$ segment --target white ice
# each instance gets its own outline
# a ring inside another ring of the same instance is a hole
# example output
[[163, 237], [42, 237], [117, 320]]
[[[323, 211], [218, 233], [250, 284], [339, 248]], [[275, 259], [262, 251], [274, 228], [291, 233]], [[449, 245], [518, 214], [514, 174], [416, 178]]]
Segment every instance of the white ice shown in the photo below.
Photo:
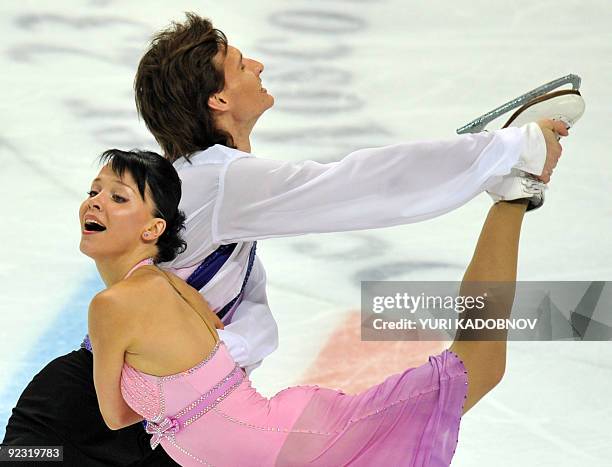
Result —
[[[108, 147], [158, 149], [134, 110], [132, 83], [136, 65], [152, 33], [189, 10], [211, 18], [245, 54], [264, 62], [263, 84], [276, 98], [276, 106], [259, 121], [253, 140], [254, 151], [269, 158], [335, 160], [353, 149], [409, 140], [452, 137], [456, 128], [511, 98], [568, 72], [580, 75], [588, 111], [564, 143], [564, 155], [552, 181], [545, 207], [527, 217], [522, 234], [519, 273], [521, 280], [612, 280], [612, 190], [609, 123], [612, 112], [612, 4], [607, 0], [408, 2], [400, 0], [184, 1], [87, 1], [25, 2], [13, 0], [0, 3], [1, 32], [0, 196], [2, 261], [0, 265], [0, 433], [21, 389], [4, 390], [19, 377], [28, 379], [39, 369], [26, 366], [45, 335], [46, 361], [77, 346], [80, 341], [54, 343], [52, 326], [62, 326], [61, 315], [96, 272], [90, 260], [79, 254], [77, 209], [96, 171], [95, 156]], [[359, 308], [359, 282], [384, 272], [386, 280], [458, 280], [467, 264], [490, 200], [483, 194], [454, 213], [420, 224], [378, 231], [301, 237], [261, 242], [258, 250], [268, 270], [270, 302], [280, 327], [280, 348], [252, 375], [258, 388], [268, 394], [297, 382], [345, 311]], [[612, 381], [612, 347], [610, 342], [510, 343], [505, 381], [464, 418], [453, 466], [606, 466], [612, 458], [610, 385]]]

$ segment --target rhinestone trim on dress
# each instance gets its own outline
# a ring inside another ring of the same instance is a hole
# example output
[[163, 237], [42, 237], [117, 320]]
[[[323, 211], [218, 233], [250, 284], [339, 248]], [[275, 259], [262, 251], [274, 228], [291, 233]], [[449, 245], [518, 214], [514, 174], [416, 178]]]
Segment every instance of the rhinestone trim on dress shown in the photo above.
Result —
[[[433, 385], [411, 393], [407, 398], [399, 399], [390, 404], [386, 405], [368, 413], [366, 413], [359, 417], [348, 420], [346, 426], [341, 430], [330, 432], [323, 432], [314, 430], [296, 429], [291, 429], [278, 426], [260, 426], [235, 418], [224, 412], [217, 407], [213, 408], [215, 413], [232, 423], [240, 425], [250, 429], [261, 431], [289, 433], [291, 434], [298, 433], [303, 433], [327, 436], [336, 436], [351, 425], [373, 416], [379, 415], [396, 406], [407, 402], [424, 395], [440, 390], [440, 384], [433, 384]], [[456, 354], [449, 350], [448, 353], [456, 358], [461, 364], [463, 370], [463, 374], [441, 377], [439, 381], [448, 381], [456, 378], [467, 377], [467, 372], [463, 363]], [[466, 379], [465, 386], [468, 384]]]
[[[213, 408], [220, 402], [226, 398], [243, 380], [245, 375], [241, 368], [236, 364], [233, 370], [224, 378], [199, 398], [188, 406], [184, 408], [176, 414], [175, 418], [181, 422], [182, 427], [188, 426]], [[189, 418], [182, 420], [186, 415], [190, 415]]]
[[180, 377], [188, 376], [189, 375], [201, 368], [209, 362], [214, 356], [218, 350], [223, 341], [219, 340], [215, 345], [207, 357], [202, 361], [193, 367], [189, 369], [177, 374], [160, 377], [157, 377], [163, 382], [170, 381]]
[[[175, 435], [180, 431], [193, 423], [216, 406], [233, 392], [244, 380], [245, 374], [237, 363], [232, 370], [221, 380], [196, 400], [182, 409], [174, 416], [164, 416], [165, 406], [164, 394], [162, 386], [165, 377], [157, 377], [160, 399], [160, 404], [162, 408], [159, 417], [147, 421], [146, 431], [153, 435], [150, 442], [153, 450], [165, 438], [178, 448], [180, 447], [176, 444]], [[181, 452], [189, 453], [181, 448]], [[179, 375], [172, 375], [173, 378]]]

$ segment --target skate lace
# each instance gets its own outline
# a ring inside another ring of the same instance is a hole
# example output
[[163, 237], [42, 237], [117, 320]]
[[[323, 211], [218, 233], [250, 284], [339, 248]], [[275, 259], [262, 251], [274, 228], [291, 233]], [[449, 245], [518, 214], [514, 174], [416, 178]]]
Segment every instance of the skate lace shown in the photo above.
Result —
[[526, 192], [530, 194], [541, 194], [546, 188], [545, 184], [537, 179], [526, 176], [521, 177], [521, 182]]

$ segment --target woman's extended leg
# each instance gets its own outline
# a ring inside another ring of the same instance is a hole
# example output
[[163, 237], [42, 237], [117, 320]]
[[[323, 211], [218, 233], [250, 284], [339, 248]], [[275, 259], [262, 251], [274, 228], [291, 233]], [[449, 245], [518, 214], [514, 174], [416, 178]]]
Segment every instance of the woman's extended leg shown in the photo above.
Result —
[[[509, 318], [514, 298], [520, 231], [528, 200], [519, 200], [511, 202], [499, 202], [492, 206], [484, 224], [471, 261], [464, 276], [461, 288], [461, 295], [472, 296], [485, 294], [488, 298], [484, 310], [475, 309], [466, 311], [462, 316], [463, 319], [480, 318]], [[458, 330], [450, 350], [454, 352], [462, 359], [468, 373], [468, 390], [464, 408], [464, 414], [488, 392], [499, 383], [505, 371], [507, 331], [491, 330]]]

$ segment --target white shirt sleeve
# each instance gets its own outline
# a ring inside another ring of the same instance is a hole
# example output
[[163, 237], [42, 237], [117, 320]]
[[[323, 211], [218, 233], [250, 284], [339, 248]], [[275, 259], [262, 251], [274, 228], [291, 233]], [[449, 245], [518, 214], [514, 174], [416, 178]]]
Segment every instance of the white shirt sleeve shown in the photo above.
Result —
[[267, 305], [243, 301], [236, 310], [231, 322], [222, 330], [218, 330], [219, 337], [226, 344], [233, 359], [249, 373], [261, 364], [262, 360], [278, 347], [278, 332], [277, 325]]
[[213, 215], [212, 236], [215, 242], [233, 242], [320, 232], [334, 232], [385, 227], [422, 221], [448, 212], [466, 203], [514, 167], [540, 174], [546, 157], [544, 138], [536, 123], [521, 127], [461, 136], [450, 140], [418, 142], [355, 151], [338, 162], [323, 164], [312, 161], [294, 163], [250, 157], [234, 160], [227, 168]]
[[532, 122], [520, 128], [524, 132], [525, 145], [517, 163], [514, 167], [524, 171], [538, 176], [542, 174], [546, 158], [546, 143], [542, 132], [537, 123]]
[[277, 325], [272, 315], [268, 304], [266, 292], [266, 275], [260, 260], [256, 255], [252, 271], [246, 286], [242, 300], [234, 312], [231, 323], [227, 324], [223, 330], [218, 330], [219, 337], [225, 342], [231, 355], [236, 362], [249, 373], [260, 364], [263, 359], [278, 347], [278, 332]]

